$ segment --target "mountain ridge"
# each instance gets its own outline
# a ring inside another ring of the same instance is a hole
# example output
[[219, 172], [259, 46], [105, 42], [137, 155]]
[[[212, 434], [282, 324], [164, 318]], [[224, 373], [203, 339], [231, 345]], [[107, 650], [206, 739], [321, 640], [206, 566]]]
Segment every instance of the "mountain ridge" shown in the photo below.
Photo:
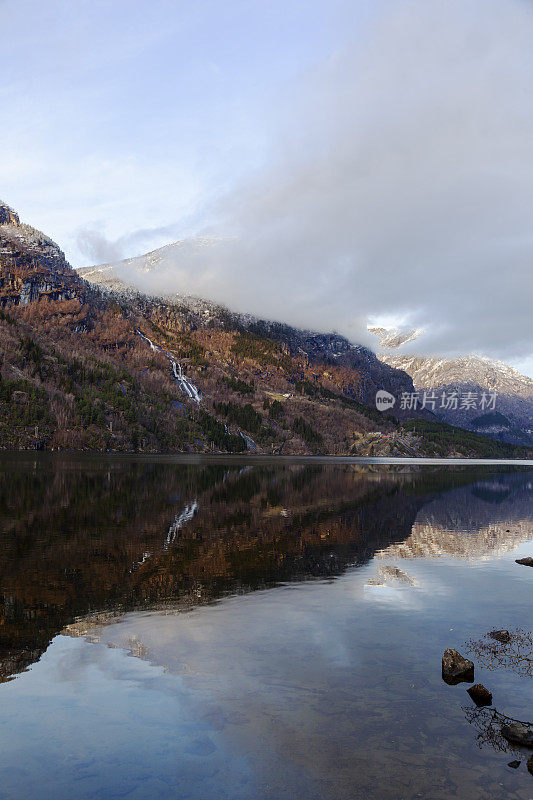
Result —
[[527, 457], [532, 451], [490, 441], [487, 437], [446, 432], [446, 443], [438, 442], [439, 430], [436, 422], [419, 430], [403, 427], [410, 417], [434, 419], [428, 412], [382, 413], [374, 407], [375, 391], [383, 388], [397, 394], [414, 390], [412, 380], [406, 373], [381, 362], [372, 351], [333, 333], [318, 333], [231, 312], [221, 306], [198, 299], [150, 297], [135, 291], [118, 292], [88, 281], [68, 264], [61, 249], [48, 237], [21, 222], [13, 210], [3, 205], [0, 235], [0, 449], [76, 449], [153, 452], [241, 452], [245, 450], [276, 454], [434, 454]]
[[436, 408], [435, 413], [438, 419], [474, 431], [484, 430], [496, 439], [511, 443], [533, 445], [533, 380], [503, 362], [476, 355], [471, 355], [449, 359], [409, 355], [393, 355], [381, 354], [380, 358], [386, 363], [407, 372], [412, 378], [416, 391], [433, 391], [438, 395], [456, 393], [460, 396], [471, 393], [479, 399], [484, 391], [496, 393], [492, 418], [484, 413], [484, 409], [477, 410]]
[[[253, 315], [233, 312], [220, 304], [191, 295], [157, 294], [153, 297], [199, 315], [208, 324], [215, 322], [230, 323], [239, 328], [258, 335], [272, 338], [284, 344], [292, 355], [301, 354], [311, 363], [325, 362], [329, 364], [356, 369], [362, 373], [363, 380], [358, 399], [368, 404], [373, 404], [377, 390], [383, 389], [397, 396], [406, 391], [413, 391], [412, 381], [403, 371], [382, 363], [370, 348], [350, 342], [347, 338], [336, 333], [327, 333], [297, 328], [286, 323], [261, 319]], [[115, 293], [130, 301], [136, 297], [147, 297], [138, 284], [125, 282], [114, 264], [103, 264], [95, 266], [80, 268], [77, 274], [108, 292]], [[159, 251], [173, 246], [177, 243], [149, 252], [146, 256], [127, 259], [120, 263], [124, 266], [149, 261], [144, 271], [153, 271]]]

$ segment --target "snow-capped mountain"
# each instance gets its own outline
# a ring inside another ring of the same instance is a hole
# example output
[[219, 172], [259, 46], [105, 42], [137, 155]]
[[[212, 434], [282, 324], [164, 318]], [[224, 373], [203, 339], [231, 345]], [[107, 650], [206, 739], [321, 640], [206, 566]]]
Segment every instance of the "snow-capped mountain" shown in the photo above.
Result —
[[[454, 390], [460, 398], [468, 393], [474, 396], [471, 408], [461, 408], [461, 399], [457, 408], [445, 408], [438, 401], [433, 412], [443, 421], [489, 435], [494, 438], [511, 443], [533, 444], [533, 380], [505, 363], [480, 356], [472, 355], [450, 359], [443, 359], [421, 356], [380, 354], [380, 359], [391, 366], [405, 371], [412, 377], [415, 389], [421, 392], [434, 392], [440, 398], [444, 392], [448, 397]], [[484, 391], [487, 397], [484, 402], [480, 401]]]
[[416, 388], [435, 388], [442, 385], [465, 384], [474, 384], [499, 394], [510, 394], [525, 398], [533, 398], [533, 379], [523, 375], [515, 369], [501, 361], [475, 355], [446, 359], [406, 355], [383, 355], [381, 359], [392, 365], [405, 370], [412, 376]]
[[387, 348], [396, 349], [409, 342], [415, 340], [424, 333], [423, 329], [411, 329], [389, 328], [369, 326], [368, 331], [378, 337], [380, 346]]

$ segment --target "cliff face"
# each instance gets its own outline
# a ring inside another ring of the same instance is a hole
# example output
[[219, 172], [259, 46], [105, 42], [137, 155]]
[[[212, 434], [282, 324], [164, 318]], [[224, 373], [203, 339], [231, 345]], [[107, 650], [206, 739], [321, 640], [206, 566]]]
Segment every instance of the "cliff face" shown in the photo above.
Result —
[[4, 203], [0, 203], [0, 307], [5, 308], [16, 306], [26, 306], [30, 303], [44, 299], [54, 302], [76, 299], [83, 303], [84, 283], [67, 262], [63, 253], [53, 241], [32, 227], [20, 223], [18, 215]]
[[0, 200], [0, 225], [8, 224], [19, 225], [20, 221], [18, 215], [15, 211]]

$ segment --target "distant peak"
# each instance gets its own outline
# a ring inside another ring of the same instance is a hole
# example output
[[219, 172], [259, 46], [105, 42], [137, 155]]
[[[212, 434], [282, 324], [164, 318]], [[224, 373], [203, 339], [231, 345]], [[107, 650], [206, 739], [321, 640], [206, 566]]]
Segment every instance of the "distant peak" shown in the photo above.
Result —
[[0, 200], [0, 224], [5, 224], [20, 225], [20, 220], [18, 214], [10, 207], [6, 204]]
[[416, 339], [424, 333], [424, 329], [417, 329], [390, 327], [368, 326], [368, 331], [379, 338], [379, 342], [382, 347], [397, 349], [403, 345]]

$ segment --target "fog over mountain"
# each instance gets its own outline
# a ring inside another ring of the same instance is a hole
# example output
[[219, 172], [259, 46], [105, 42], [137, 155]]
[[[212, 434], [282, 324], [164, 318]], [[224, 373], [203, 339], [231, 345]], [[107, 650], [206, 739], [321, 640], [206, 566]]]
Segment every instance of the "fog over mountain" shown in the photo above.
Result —
[[[231, 308], [314, 328], [335, 329], [356, 341], [371, 342], [366, 323], [387, 318], [425, 329], [423, 337], [407, 349], [449, 355], [473, 351], [508, 360], [527, 358], [533, 351], [530, 324], [533, 182], [533, 56], [533, 5], [519, 0], [413, 0], [384, 6], [388, 13], [377, 15], [362, 36], [309, 75], [287, 117], [275, 160], [211, 208], [209, 223], [197, 234], [214, 238], [210, 246], [168, 246], [155, 271], [139, 271], [134, 280], [148, 291], [190, 293], [228, 304]], [[116, 261], [116, 242], [110, 245], [108, 260]], [[102, 239], [98, 240], [98, 261], [103, 261]]]
[[[533, 203], [532, 76], [533, 6], [530, 0], [275, 0], [265, 3], [147, 0], [66, 4], [60, 0], [3, 0], [0, 160], [1, 197], [63, 248], [70, 263], [78, 266], [121, 261], [177, 240], [192, 240], [192, 247], [169, 248], [157, 274], [143, 276], [147, 290], [198, 294], [241, 311], [314, 329], [336, 329], [354, 341], [372, 344], [366, 325], [423, 328], [424, 335], [406, 351], [444, 357], [475, 353], [511, 362], [533, 375], [533, 346], [528, 326], [531, 289], [531, 214]], [[196, 239], [215, 241], [191, 255]]]

